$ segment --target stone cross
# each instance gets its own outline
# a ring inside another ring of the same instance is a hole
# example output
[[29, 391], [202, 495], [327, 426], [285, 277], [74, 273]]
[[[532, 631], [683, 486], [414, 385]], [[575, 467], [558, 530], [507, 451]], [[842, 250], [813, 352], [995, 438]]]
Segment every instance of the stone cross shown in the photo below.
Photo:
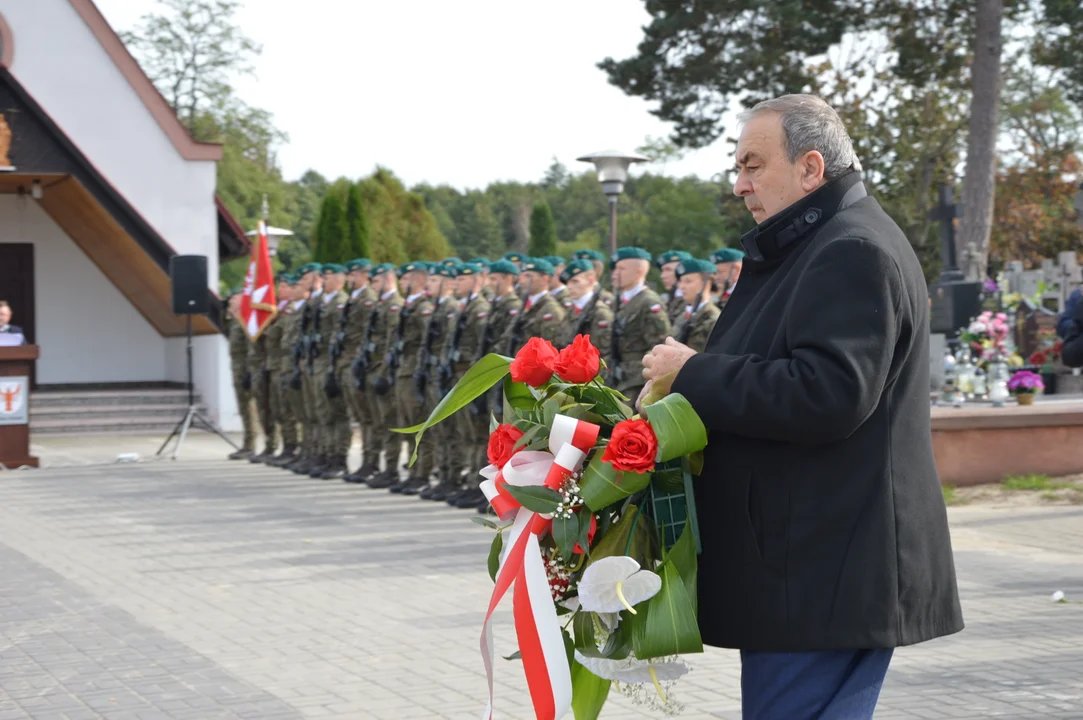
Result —
[[955, 219], [963, 216], [963, 205], [953, 203], [953, 190], [952, 185], [940, 185], [937, 205], [930, 214], [930, 218], [939, 222], [943, 267], [940, 278], [941, 282], [963, 281], [966, 275], [959, 269], [955, 238]]

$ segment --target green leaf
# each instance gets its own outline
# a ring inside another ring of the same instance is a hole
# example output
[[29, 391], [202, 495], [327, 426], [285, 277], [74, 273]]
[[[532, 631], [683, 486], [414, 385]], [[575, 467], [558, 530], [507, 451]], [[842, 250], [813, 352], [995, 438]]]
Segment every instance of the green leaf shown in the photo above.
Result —
[[517, 450], [531, 443], [538, 434], [543, 428], [541, 425], [535, 425], [526, 431], [524, 435], [517, 439], [513, 446], [513, 450]]
[[510, 661], [521, 660], [521, 651], [517, 651], [507, 656], [503, 656], [503, 659]]
[[579, 510], [579, 529], [577, 541], [579, 546], [589, 559], [590, 554], [589, 539], [592, 515], [588, 510]]
[[562, 515], [553, 517], [551, 532], [553, 539], [561, 558], [567, 563], [571, 563], [574, 558], [573, 550], [579, 536], [579, 516], [575, 513], [571, 513], [569, 518]]
[[488, 558], [488, 569], [491, 579], [495, 584], [500, 565], [500, 555], [503, 548], [503, 544], [502, 533], [498, 532], [495, 536], [492, 542]]
[[562, 496], [554, 490], [541, 486], [517, 486], [506, 483], [503, 488], [525, 508], [538, 513], [552, 513], [562, 501]]
[[666, 493], [671, 493], [683, 491], [683, 473], [681, 467], [656, 466], [651, 482], [652, 486]]
[[657, 403], [644, 407], [644, 414], [648, 420], [658, 440], [659, 452], [656, 461], [663, 462], [702, 450], [707, 444], [707, 431], [701, 420], [685, 397], [679, 394], [670, 394]]
[[415, 433], [415, 444], [409, 465], [413, 464], [417, 457], [417, 448], [426, 429], [442, 421], [469, 404], [487, 391], [508, 374], [511, 360], [505, 357], [491, 353], [474, 364], [438, 404], [424, 423], [407, 428], [393, 428], [394, 432], [406, 434]]
[[475, 523], [484, 527], [495, 530], [500, 531], [510, 526], [508, 524], [501, 526], [492, 521], [487, 518], [479, 516], [473, 516], [469, 519]]
[[603, 452], [596, 452], [585, 469], [580, 484], [581, 490], [580, 495], [589, 509], [596, 512], [625, 499], [647, 486], [650, 481], [650, 473], [641, 474], [617, 471], [608, 463], [602, 461]]
[[566, 627], [562, 627], [561, 632], [567, 657], [568, 666], [570, 667], [574, 661], [574, 654], [575, 650], [573, 641]]
[[654, 571], [662, 577], [662, 589], [644, 605], [638, 607], [638, 614], [632, 617], [632, 634], [633, 648], [636, 658], [642, 660], [678, 654], [701, 653], [703, 649], [696, 613], [682, 577], [670, 559]]
[[560, 403], [557, 399], [552, 398], [547, 400], [542, 404], [543, 420], [543, 425], [546, 427], [552, 427], [554, 420], [560, 409]]
[[620, 612], [621, 620], [616, 630], [611, 633], [604, 647], [601, 652], [601, 656], [610, 659], [618, 660], [627, 658], [632, 651], [631, 623], [629, 619], [633, 616], [625, 610]]
[[503, 382], [504, 418], [511, 418], [515, 416], [514, 410], [528, 411], [534, 409], [535, 399], [530, 387], [524, 383], [514, 382], [507, 376]]
[[[572, 619], [572, 627], [574, 635], [574, 647], [586, 655], [594, 657], [600, 656], [595, 637], [595, 614], [581, 609]], [[591, 655], [592, 651], [599, 654]]]
[[667, 557], [667, 562], [671, 562], [681, 577], [692, 605], [693, 612], [697, 614], [698, 598], [697, 586], [698, 564], [695, 543], [690, 523], [686, 523], [680, 537], [670, 550]]
[[596, 676], [579, 663], [574, 661], [571, 666], [572, 684], [572, 709], [575, 720], [597, 720], [606, 701], [612, 685], [611, 681]]
[[704, 453], [702, 449], [689, 455], [687, 458], [689, 465], [689, 471], [691, 475], [699, 477], [702, 473], [704, 462]]
[[628, 509], [616, 524], [612, 525], [603, 537], [595, 545], [586, 566], [602, 558], [627, 555], [639, 562], [642, 567], [651, 567], [653, 559], [656, 555], [651, 536], [651, 528], [648, 518], [634, 505], [630, 505]]
[[489, 432], [490, 434], [496, 430], [499, 426], [499, 422], [493, 412], [490, 412]]

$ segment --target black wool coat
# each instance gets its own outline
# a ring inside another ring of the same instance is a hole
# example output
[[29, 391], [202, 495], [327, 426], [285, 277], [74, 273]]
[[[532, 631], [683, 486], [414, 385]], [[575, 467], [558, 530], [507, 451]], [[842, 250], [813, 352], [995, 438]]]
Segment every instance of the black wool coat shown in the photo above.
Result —
[[705, 644], [758, 651], [888, 648], [925, 641], [963, 629], [946, 511], [931, 446], [929, 391], [929, 331], [927, 289], [919, 262], [902, 232], [865, 189], [855, 171], [824, 186], [741, 238], [747, 253], [741, 279], [710, 336], [705, 352], [691, 358], [677, 376], [673, 389], [688, 398], [710, 431], [704, 470], [695, 483], [702, 547], [699, 574], [699, 621]]

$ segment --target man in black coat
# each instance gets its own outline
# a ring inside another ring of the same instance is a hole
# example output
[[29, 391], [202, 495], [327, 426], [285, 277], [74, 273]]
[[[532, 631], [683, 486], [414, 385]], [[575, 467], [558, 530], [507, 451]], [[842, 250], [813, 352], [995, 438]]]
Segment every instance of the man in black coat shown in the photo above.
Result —
[[746, 255], [742, 277], [700, 355], [671, 339], [644, 358], [644, 375], [650, 382], [678, 370], [672, 389], [690, 401], [710, 432], [703, 471], [695, 486], [702, 541], [699, 577], [700, 627], [706, 644], [741, 649], [744, 719], [871, 718], [893, 649], [961, 631], [963, 627], [946, 513], [932, 450], [929, 401], [929, 329], [927, 289], [919, 262], [902, 232], [864, 188], [852, 143], [836, 112], [819, 98], [796, 94], [761, 103], [742, 117], [735, 190], [760, 224], [741, 239]]
[[13, 314], [12, 310], [9, 304], [5, 301], [0, 300], [0, 333], [5, 334], [18, 335], [22, 336], [23, 332], [22, 328], [18, 326], [10, 324]]

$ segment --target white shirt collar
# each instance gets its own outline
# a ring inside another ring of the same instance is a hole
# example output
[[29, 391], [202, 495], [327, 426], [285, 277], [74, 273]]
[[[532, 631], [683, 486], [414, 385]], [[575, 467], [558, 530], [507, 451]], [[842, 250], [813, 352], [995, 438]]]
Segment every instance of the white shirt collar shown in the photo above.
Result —
[[425, 295], [424, 291], [419, 292], [409, 295], [406, 299], [406, 303], [409, 304], [413, 303], [416, 299], [421, 297]]
[[555, 296], [559, 293], [565, 290], [565, 286], [560, 286], [550, 291], [549, 291], [551, 295]]
[[550, 292], [546, 290], [528, 298], [531, 305], [536, 304], [544, 297]]
[[311, 298], [317, 298], [323, 293], [323, 289], [321, 288], [315, 290], [311, 292]]
[[356, 299], [360, 293], [364, 291], [368, 286], [367, 284], [354, 290], [351, 294], [351, 299]]
[[391, 297], [395, 292], [394, 288], [390, 290], [388, 290], [381, 294], [380, 299], [382, 301], [387, 299]]
[[298, 300], [293, 303], [293, 308], [296, 309], [294, 310], [299, 309], [303, 306], [306, 301], [304, 298]]
[[680, 287], [675, 287], [673, 292], [673, 296], [677, 298], [679, 298], [683, 297], [683, 293]]
[[641, 283], [635, 287], [621, 293], [622, 304], [628, 302], [646, 288], [645, 283]]
[[594, 291], [592, 290], [579, 299], [573, 302], [574, 306], [581, 310], [585, 309], [586, 305], [590, 302], [594, 295]]
[[324, 298], [324, 302], [325, 304], [329, 304], [334, 300], [337, 293], [333, 294], [329, 293], [328, 292]]

